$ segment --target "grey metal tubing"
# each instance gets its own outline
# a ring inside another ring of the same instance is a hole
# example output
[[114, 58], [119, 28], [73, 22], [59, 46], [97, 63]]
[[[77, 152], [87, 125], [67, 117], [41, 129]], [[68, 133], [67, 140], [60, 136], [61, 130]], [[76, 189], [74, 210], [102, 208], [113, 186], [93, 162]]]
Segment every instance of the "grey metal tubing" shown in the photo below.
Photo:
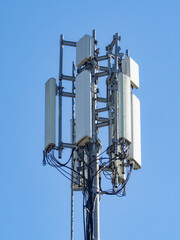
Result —
[[[95, 197], [97, 193], [96, 201], [95, 199], [94, 218], [93, 216], [94, 222], [94, 236], [92, 236], [94, 240], [100, 240], [100, 235], [99, 216], [99, 175], [97, 175], [94, 177], [93, 184], [93, 193]], [[97, 128], [95, 123], [96, 119], [96, 113], [95, 111], [97, 107], [97, 93], [95, 93], [96, 87], [95, 81], [96, 77], [93, 77], [93, 93], [94, 91], [93, 98], [93, 102], [92, 100], [93, 106], [93, 112], [92, 116], [93, 126], [92, 131], [93, 129], [93, 146], [92, 151], [93, 157], [97, 157], [96, 148], [97, 132]], [[99, 171], [99, 163], [97, 158], [96, 160], [93, 165], [94, 165], [94, 170], [95, 172]], [[93, 36], [95, 42], [96, 40], [96, 32], [97, 31], [93, 30]], [[92, 74], [96, 76], [96, 70], [94, 66]], [[94, 43], [94, 53], [96, 50], [96, 46]]]
[[117, 156], [117, 100], [116, 101], [115, 99], [117, 99], [117, 83], [115, 81], [114, 86], [114, 136], [115, 149], [115, 153]]
[[117, 123], [118, 125], [117, 120], [117, 80], [118, 68], [118, 64], [119, 48], [119, 35], [117, 32], [115, 36], [114, 35], [115, 43], [115, 68], [114, 85], [114, 107], [115, 105], [114, 114], [114, 138], [115, 150], [115, 154], [116, 156], [118, 152], [117, 145]]
[[[73, 183], [74, 175], [72, 170], [71, 173], [71, 240], [75, 239], [74, 238], [74, 196], [73, 187]], [[75, 109], [74, 109], [75, 107], [74, 98], [72, 98], [72, 137], [71, 135], [72, 139], [72, 144], [76, 143], [75, 142], [75, 126], [74, 128], [75, 122], [75, 115], [74, 117], [75, 113]], [[74, 95], [75, 88], [75, 84], [74, 82], [76, 81], [72, 81], [72, 92]], [[74, 72], [75, 68], [74, 70], [74, 61], [72, 64], [72, 76], [75, 80]], [[73, 170], [73, 162], [74, 156], [72, 156], [71, 163], [71, 167]]]
[[63, 148], [73, 148], [71, 149], [76, 148], [76, 145], [75, 144], [67, 143], [62, 143], [64, 142], [61, 143]]
[[62, 80], [63, 64], [63, 46], [62, 42], [63, 44], [64, 35], [61, 35], [60, 38], [60, 52], [59, 69], [59, 144], [58, 142], [59, 148], [58, 157], [61, 158], [62, 156], [62, 149], [61, 145], [62, 141], [62, 93], [61, 95], [62, 91]]
[[119, 35], [117, 32], [115, 36], [114, 35], [115, 41], [115, 78], [117, 78], [118, 68], [118, 63], [119, 49], [119, 45], [118, 47], [119, 43]]
[[100, 73], [96, 73], [95, 76], [96, 78], [106, 76], [108, 75], [108, 72], [98, 72]]
[[100, 71], [104, 71], [108, 72], [109, 70], [109, 68], [108, 67], [100, 66], [99, 65], [99, 69]]
[[110, 119], [103, 117], [99, 117], [98, 120], [98, 121], [105, 122], [106, 122]]
[[112, 50], [115, 44], [115, 40], [113, 38], [113, 40], [109, 45], [109, 49]]
[[62, 96], [65, 97], [70, 97], [75, 98], [75, 94], [73, 93], [66, 92], [62, 92]]
[[107, 122], [98, 123], [96, 126], [98, 127], [96, 128], [99, 128], [104, 127], [109, 125], [109, 121]]
[[111, 54], [111, 56], [114, 60], [115, 59], [115, 55], [113, 54]]
[[107, 98], [101, 98], [97, 97], [97, 102], [107, 103]]
[[[107, 82], [107, 98], [108, 102], [107, 103], [108, 113], [109, 125], [108, 129], [109, 139], [109, 146], [113, 145], [112, 144], [112, 109], [111, 111], [112, 106], [110, 105], [112, 105], [111, 100], [112, 102], [111, 97], [111, 62], [112, 54], [110, 54], [111, 50], [109, 48], [107, 54], [109, 56], [108, 59], [109, 77], [108, 75]], [[109, 156], [111, 160], [111, 153], [109, 153]]]
[[63, 40], [62, 44], [63, 42], [63, 45], [68, 46], [76, 47], [76, 42], [71, 41], [67, 41]]
[[99, 56], [97, 57], [97, 61], [103, 61], [108, 59], [108, 56], [106, 55], [102, 55], [104, 56]]
[[66, 75], [62, 75], [62, 79], [65, 80], [71, 81], [75, 81], [75, 77], [70, 76]]
[[102, 108], [96, 109], [97, 114], [98, 113], [108, 111], [109, 108], [107, 107]]
[[[72, 100], [72, 119], [73, 123], [72, 121], [73, 126], [72, 131], [72, 142], [74, 145], [75, 141], [75, 101], [73, 97]], [[74, 70], [75, 72], [75, 66], [73, 61], [72, 66], [72, 79], [73, 77], [74, 81], [72, 81], [72, 93], [75, 94], [75, 75]]]

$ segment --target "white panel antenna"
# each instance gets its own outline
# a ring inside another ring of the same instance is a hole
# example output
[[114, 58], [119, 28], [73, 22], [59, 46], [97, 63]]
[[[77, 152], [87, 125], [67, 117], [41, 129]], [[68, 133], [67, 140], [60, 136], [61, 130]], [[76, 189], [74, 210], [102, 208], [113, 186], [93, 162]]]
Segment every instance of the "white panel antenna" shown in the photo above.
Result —
[[78, 146], [84, 146], [92, 137], [92, 110], [91, 83], [91, 72], [87, 70], [83, 70], [76, 78], [76, 131], [75, 129], [76, 135], [76, 142]]
[[52, 78], [51, 78], [46, 82], [45, 87], [45, 149], [46, 151], [50, 151], [56, 144], [55, 134], [56, 118], [56, 79]]
[[119, 73], [118, 76], [118, 127], [118, 139], [124, 139], [128, 142], [131, 143], [131, 95], [130, 82], [130, 78], [126, 75], [122, 73]]
[[76, 63], [77, 67], [79, 67], [86, 63], [89, 59], [90, 58], [94, 57], [94, 45], [93, 38], [90, 36], [86, 34], [85, 36], [80, 39], [77, 43], [76, 48]]
[[138, 169], [141, 168], [141, 135], [140, 118], [140, 102], [138, 98], [133, 94], [131, 94], [131, 103], [132, 109], [131, 107], [132, 113], [131, 112], [132, 118], [132, 142], [130, 146], [130, 148], [128, 160], [133, 161], [134, 161], [134, 169]]
[[139, 66], [131, 57], [127, 56], [126, 55], [125, 59], [122, 60], [122, 72], [130, 77], [131, 83], [131, 85], [137, 89], [139, 88]]

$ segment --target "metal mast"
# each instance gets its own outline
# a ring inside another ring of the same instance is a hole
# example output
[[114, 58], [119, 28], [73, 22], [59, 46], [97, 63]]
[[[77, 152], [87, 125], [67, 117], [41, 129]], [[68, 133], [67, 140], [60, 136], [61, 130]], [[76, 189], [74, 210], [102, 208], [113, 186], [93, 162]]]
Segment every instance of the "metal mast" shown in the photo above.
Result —
[[[93, 62], [92, 77], [92, 89], [93, 93], [92, 98], [92, 157], [90, 161], [90, 165], [92, 165], [94, 175], [99, 169], [99, 165], [97, 157], [97, 152], [98, 148], [97, 143], [97, 131], [95, 121], [96, 123], [96, 113], [95, 113], [97, 106], [97, 94], [96, 90], [97, 90], [96, 84], [96, 80], [95, 76], [96, 72], [96, 62]], [[96, 175], [93, 180], [92, 183], [92, 189], [94, 204], [94, 211], [92, 208], [92, 214], [94, 214], [94, 235], [92, 239], [97, 240], [101, 239], [100, 238], [99, 225], [99, 175]], [[96, 32], [97, 31], [93, 30], [94, 48], [94, 53], [95, 55], [96, 47]], [[93, 160], [96, 159], [95, 161]]]
[[[71, 240], [73, 240], [74, 236], [74, 199], [73, 182], [73, 170], [71, 173]], [[72, 137], [72, 143], [75, 144], [75, 102], [73, 97], [72, 99], [72, 134], [71, 139]], [[75, 66], [73, 61], [72, 66], [72, 77], [75, 78]], [[72, 83], [72, 93], [75, 94], [74, 92], [75, 90], [75, 84], [73, 80]], [[73, 169], [74, 165], [73, 167], [73, 161], [71, 161], [71, 168]]]
[[[120, 37], [118, 33], [115, 34], [111, 43], [107, 45], [105, 55], [100, 56], [100, 51], [97, 47], [96, 31], [93, 30], [92, 36], [86, 34], [78, 42], [68, 41], [64, 40], [64, 35], [60, 36], [59, 84], [57, 87], [54, 78], [49, 79], [46, 84], [46, 105], [45, 110], [46, 114], [45, 125], [45, 145], [43, 163], [54, 167], [67, 178], [71, 181], [71, 240], [74, 240], [74, 191], [81, 191], [83, 194], [83, 210], [84, 236], [85, 240], [100, 240], [99, 213], [99, 195], [110, 195], [125, 196], [125, 188], [130, 176], [132, 169], [137, 169], [141, 168], [141, 148], [140, 125], [140, 104], [139, 100], [133, 93], [134, 88], [139, 89], [139, 66], [129, 55], [127, 50], [125, 58], [119, 46]], [[63, 142], [63, 129], [62, 124], [63, 114], [62, 97], [67, 97], [72, 99], [71, 103], [72, 109], [71, 116], [71, 138], [70, 142]], [[63, 74], [63, 50], [64, 46], [72, 47], [76, 48], [76, 68], [73, 61], [72, 68], [72, 76]], [[104, 127], [108, 127], [108, 146], [104, 152], [100, 153], [101, 149], [101, 142], [98, 136], [99, 130]], [[59, 113], [58, 146], [56, 146], [55, 135], [55, 95], [59, 96]], [[61, 159], [64, 147], [71, 149], [71, 154], [69, 159], [66, 163], [62, 163], [55, 158], [54, 150], [57, 150], [59, 159]], [[102, 78], [106, 78], [106, 96], [103, 97], [99, 95], [100, 91], [98, 87], [98, 82]], [[105, 190], [102, 186], [101, 174], [111, 181], [112, 189]], [[68, 81], [72, 82], [71, 88], [70, 92], [64, 91], [63, 85], [63, 81]], [[106, 157], [102, 157], [101, 154], [106, 154]], [[71, 160], [71, 166], [68, 165]]]

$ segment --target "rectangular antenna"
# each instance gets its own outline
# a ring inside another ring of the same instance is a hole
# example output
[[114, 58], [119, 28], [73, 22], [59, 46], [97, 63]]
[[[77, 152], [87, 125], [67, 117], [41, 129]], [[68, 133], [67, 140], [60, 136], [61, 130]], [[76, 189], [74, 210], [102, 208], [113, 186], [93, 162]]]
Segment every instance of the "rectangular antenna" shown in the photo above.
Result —
[[56, 118], [56, 79], [52, 78], [51, 78], [46, 82], [45, 87], [45, 149], [46, 151], [50, 151], [56, 144], [55, 134]]
[[83, 70], [76, 78], [76, 128], [75, 133], [76, 131], [76, 142], [78, 146], [84, 146], [92, 137], [92, 106], [91, 85], [91, 72], [87, 70]]
[[131, 96], [131, 101], [132, 109], [131, 107], [132, 123], [132, 142], [130, 146], [130, 148], [128, 160], [133, 161], [134, 161], [134, 169], [138, 169], [141, 168], [141, 136], [140, 119], [140, 102], [138, 98], [132, 93]]
[[122, 139], [122, 138], [126, 140], [130, 143], [131, 143], [131, 95], [130, 78], [126, 75], [122, 73], [119, 73], [118, 76], [118, 139]]
[[77, 43], [76, 50], [76, 65], [79, 67], [83, 65], [84, 63], [88, 61], [88, 59], [94, 57], [94, 42], [92, 37], [86, 34], [85, 36], [80, 39]]
[[125, 59], [122, 60], [122, 72], [130, 77], [131, 83], [131, 85], [137, 89], [139, 88], [139, 66], [131, 57], [127, 56], [126, 55]]

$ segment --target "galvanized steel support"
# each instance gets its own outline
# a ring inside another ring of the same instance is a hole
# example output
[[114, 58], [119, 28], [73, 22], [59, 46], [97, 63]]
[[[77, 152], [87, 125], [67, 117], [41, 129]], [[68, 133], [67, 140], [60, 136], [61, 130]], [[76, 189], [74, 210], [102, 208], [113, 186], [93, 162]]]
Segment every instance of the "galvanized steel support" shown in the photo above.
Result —
[[[73, 183], [74, 175], [72, 170], [71, 172], [71, 240], [75, 239], [74, 238], [74, 196], [73, 187]], [[76, 145], [75, 144], [75, 101], [73, 97], [72, 100], [72, 137], [71, 135], [72, 140], [72, 144]], [[76, 79], [75, 78], [75, 72], [74, 74], [75, 69], [74, 62], [72, 64], [72, 78]], [[76, 95], [75, 94], [75, 84], [73, 80], [72, 82], [72, 94]], [[71, 168], [73, 169], [74, 156], [72, 156], [71, 164]]]
[[[95, 84], [96, 76], [96, 72], [95, 63], [94, 66], [92, 70], [92, 88], [93, 92], [92, 105], [92, 125], [93, 123], [92, 130], [92, 156], [93, 164], [92, 166], [94, 170], [93, 169], [93, 173], [97, 172], [99, 169], [99, 163], [97, 157], [97, 131], [95, 121], [96, 123], [96, 114], [97, 102], [96, 82]], [[96, 175], [93, 180], [92, 187], [93, 196], [95, 200], [94, 207], [93, 221], [94, 225], [94, 235], [92, 239], [96, 240], [100, 240], [99, 218], [99, 175]], [[96, 43], [96, 32], [94, 29], [93, 32], [94, 43]], [[96, 44], [94, 44], [94, 53], [96, 50]], [[93, 160], [96, 159], [96, 161]]]
[[[97, 135], [98, 129], [102, 127], [108, 126], [108, 143], [109, 145], [108, 152], [110, 159], [114, 158], [115, 172], [118, 168], [118, 161], [116, 161], [118, 154], [118, 114], [117, 98], [119, 65], [120, 57], [120, 49], [119, 45], [120, 37], [118, 33], [115, 34], [111, 43], [106, 48], [106, 55], [98, 56], [99, 52], [95, 49], [97, 43], [95, 30], [93, 30], [94, 52], [94, 57], [89, 59], [84, 66], [79, 67], [77, 70], [78, 74], [86, 69], [90, 71], [92, 75], [91, 82], [92, 106], [92, 138], [88, 143], [88, 148], [90, 149], [88, 159], [91, 170], [88, 168], [88, 182], [92, 181], [88, 185], [88, 192], [90, 208], [92, 212], [87, 214], [86, 225], [86, 240], [100, 240], [99, 217], [99, 174], [94, 174], [99, 171], [98, 150], [97, 151], [99, 145]], [[75, 73], [74, 75], [75, 68], [74, 63], [72, 69], [72, 76], [64, 75], [63, 72], [63, 46], [77, 47], [77, 42], [65, 41], [63, 35], [61, 35], [60, 44], [59, 78], [59, 85], [58, 89], [59, 95], [59, 141], [58, 150], [60, 159], [62, 156], [62, 152], [63, 148], [68, 148], [72, 149], [76, 148], [75, 133], [75, 115], [74, 111], [75, 107]], [[62, 97], [68, 97], [72, 98], [72, 143], [62, 143]], [[97, 86], [98, 78], [106, 76], [106, 97], [98, 97]], [[71, 240], [73, 240], [74, 224], [74, 204], [73, 185], [71, 182]], [[72, 83], [72, 92], [63, 92], [62, 80], [71, 81]], [[98, 62], [107, 60], [107, 66], [99, 66]], [[99, 113], [107, 112], [109, 117], [101, 117]], [[97, 108], [97, 103], [104, 103], [105, 107]], [[72, 170], [71, 179], [73, 182], [73, 172]], [[87, 151], [86, 146], [83, 151]], [[73, 160], [71, 166], [73, 169]], [[114, 62], [114, 65], [111, 63]]]
[[63, 45], [64, 35], [61, 35], [60, 40], [60, 51], [59, 68], [59, 144], [58, 142], [59, 150], [59, 158], [63, 157], [62, 156], [62, 145], [61, 147], [62, 141], [62, 89], [63, 91], [62, 84], [62, 80], [63, 64]]

